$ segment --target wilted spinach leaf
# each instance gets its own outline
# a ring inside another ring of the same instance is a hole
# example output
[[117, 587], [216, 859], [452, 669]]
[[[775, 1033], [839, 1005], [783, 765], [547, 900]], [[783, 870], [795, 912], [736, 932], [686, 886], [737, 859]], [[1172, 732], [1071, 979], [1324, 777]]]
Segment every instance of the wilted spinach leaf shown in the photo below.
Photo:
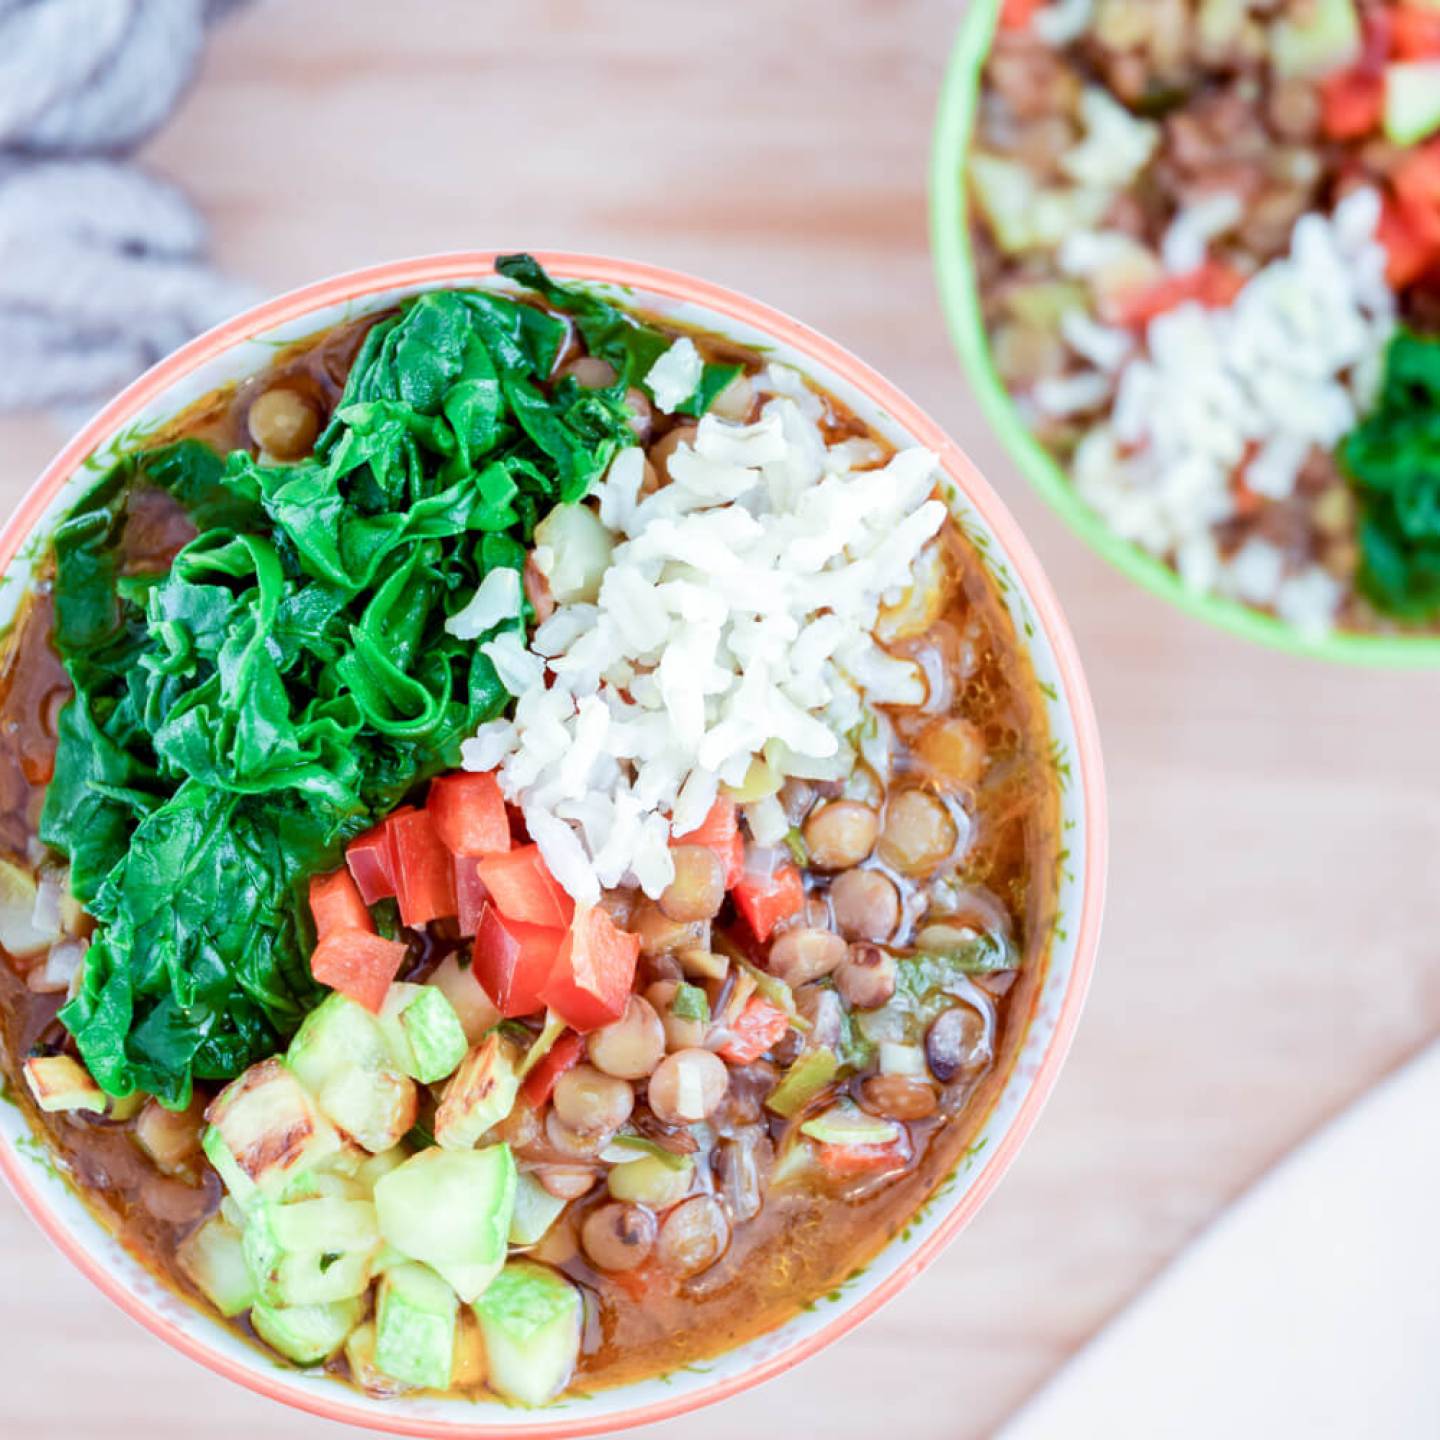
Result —
[[[279, 1047], [317, 997], [306, 959], [312, 934], [303, 889], [310, 875], [339, 864], [343, 843], [393, 807], [417, 783], [458, 763], [460, 741], [508, 701], [478, 644], [453, 638], [443, 628], [492, 567], [522, 567], [533, 526], [553, 502], [580, 499], [630, 437], [623, 385], [597, 392], [551, 378], [567, 325], [539, 306], [462, 290], [423, 294], [371, 328], [313, 455], [294, 464], [265, 464], [242, 450], [224, 458], [195, 440], [125, 457], [79, 502], [55, 535], [56, 641], [74, 683], [42, 820], [41, 838], [71, 858], [73, 888], [99, 922], [79, 992], [60, 1012], [94, 1078], [114, 1096], [142, 1089], [177, 1107], [188, 1103], [193, 1078], [225, 1079]], [[139, 485], [163, 489], [182, 503], [199, 531], [161, 576], [124, 574], [127, 499]], [[626, 343], [637, 354], [663, 351], [666, 338], [625, 319]], [[555, 289], [533, 266], [536, 289]]]
[[1345, 439], [1340, 458], [1352, 481], [1360, 507], [1359, 536], [1362, 562], [1358, 577], [1359, 588], [1381, 610], [1404, 619], [1425, 620], [1440, 612], [1440, 341], [1401, 330], [1390, 343], [1381, 395], [1373, 412]]
[[[635, 384], [650, 393], [645, 377], [655, 362], [672, 344], [672, 337], [643, 324], [624, 311], [589, 292], [564, 286], [550, 278], [530, 255], [511, 255], [498, 258], [495, 269], [501, 274], [540, 293], [557, 308], [572, 315], [590, 353], [608, 361], [617, 371], [616, 387], [622, 395], [625, 388]], [[675, 413], [696, 417], [705, 413], [718, 395], [744, 370], [739, 364], [705, 363], [695, 394], [678, 406]]]

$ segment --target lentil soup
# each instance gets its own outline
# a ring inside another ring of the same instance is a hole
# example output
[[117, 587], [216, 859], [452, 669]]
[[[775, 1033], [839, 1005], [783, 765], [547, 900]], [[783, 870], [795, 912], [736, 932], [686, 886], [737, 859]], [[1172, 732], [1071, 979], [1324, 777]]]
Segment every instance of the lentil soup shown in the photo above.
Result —
[[[763, 1334], [864, 1265], [956, 1165], [1004, 1081], [1045, 973], [1057, 889], [1057, 798], [1042, 704], [1006, 610], [976, 552], [934, 499], [934, 458], [895, 450], [801, 377], [724, 341], [615, 310], [516, 261], [524, 302], [437, 291], [283, 351], [262, 375], [203, 399], [100, 481], [60, 528], [10, 640], [0, 693], [5, 794], [0, 1038], [11, 1089], [95, 1210], [158, 1275], [297, 1365], [318, 1365], [378, 1396], [433, 1390], [530, 1402], [669, 1371]], [[631, 600], [638, 582], [674, 619], [659, 632]]]
[[1240, 604], [1281, 622], [1307, 644], [1339, 634], [1424, 639], [1440, 627], [1436, 462], [1423, 427], [1440, 372], [1436, 301], [1440, 254], [1433, 179], [1440, 157], [1440, 32], [1430, 6], [1381, 0], [1075, 0], [1048, 4], [1005, 1], [982, 72], [966, 175], [977, 291], [995, 371], [1027, 427], [1062, 468], [1083, 504], [1119, 539], [1174, 569], [1185, 592]]

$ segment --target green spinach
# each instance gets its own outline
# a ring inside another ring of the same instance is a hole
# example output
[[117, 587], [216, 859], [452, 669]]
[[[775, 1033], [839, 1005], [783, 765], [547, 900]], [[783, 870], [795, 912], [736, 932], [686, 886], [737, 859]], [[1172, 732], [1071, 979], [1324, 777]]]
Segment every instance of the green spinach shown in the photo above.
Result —
[[[370, 328], [333, 416], [306, 460], [269, 465], [240, 450], [226, 457], [193, 440], [124, 457], [76, 506], [55, 535], [56, 643], [76, 689], [60, 720], [56, 768], [42, 815], [41, 838], [70, 858], [73, 890], [99, 922], [79, 991], [60, 1013], [94, 1078], [112, 1096], [144, 1089], [177, 1109], [188, 1103], [194, 1079], [225, 1079], [280, 1047], [318, 996], [305, 959], [313, 939], [303, 893], [309, 876], [339, 864], [343, 845], [430, 776], [458, 764], [460, 741], [509, 701], [487, 657], [443, 628], [492, 568], [522, 568], [533, 527], [552, 503], [581, 499], [631, 434], [622, 385], [595, 392], [552, 376], [567, 335], [566, 322], [538, 306], [484, 292], [425, 293]], [[130, 496], [144, 486], [165, 490], [185, 507], [198, 532], [161, 575], [127, 575], [123, 542]], [[556, 287], [529, 261], [524, 282], [606, 332], [607, 353], [658, 354], [668, 341], [598, 302]]]
[[[608, 361], [617, 371], [615, 390], [622, 394], [631, 384], [649, 391], [644, 379], [657, 359], [672, 345], [673, 339], [591, 293], [568, 288], [552, 280], [531, 256], [509, 255], [497, 259], [497, 272], [543, 295], [555, 307], [572, 315], [590, 353]], [[743, 371], [743, 365], [705, 363], [695, 393], [677, 407], [675, 413], [690, 416], [703, 415], [721, 392]]]
[[1375, 410], [1345, 439], [1340, 458], [1352, 482], [1360, 509], [1359, 539], [1362, 559], [1357, 581], [1362, 592], [1380, 609], [1402, 619], [1423, 621], [1440, 613], [1440, 342], [1402, 329], [1389, 345], [1381, 394]]

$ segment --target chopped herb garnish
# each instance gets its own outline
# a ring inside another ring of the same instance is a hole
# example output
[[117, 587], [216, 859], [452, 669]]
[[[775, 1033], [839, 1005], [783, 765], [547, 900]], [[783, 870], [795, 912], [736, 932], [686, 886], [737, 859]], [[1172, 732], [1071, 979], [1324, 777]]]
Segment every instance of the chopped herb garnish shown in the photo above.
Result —
[[417, 1123], [406, 1134], [403, 1138], [405, 1145], [414, 1150], [420, 1150], [435, 1147], [437, 1142], [431, 1129], [422, 1123]]
[[792, 826], [784, 838], [784, 842], [797, 866], [807, 869], [809, 862], [809, 853], [802, 833], [799, 828]]

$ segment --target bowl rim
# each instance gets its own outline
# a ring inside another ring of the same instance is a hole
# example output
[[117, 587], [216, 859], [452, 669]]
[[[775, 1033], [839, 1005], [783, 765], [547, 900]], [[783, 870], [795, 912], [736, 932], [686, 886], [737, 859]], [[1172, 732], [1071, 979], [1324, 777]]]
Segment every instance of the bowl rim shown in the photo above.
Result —
[[1412, 668], [1440, 666], [1440, 635], [1383, 635], [1338, 631], [1310, 637], [1274, 616], [1225, 597], [1188, 589], [1172, 567], [1116, 534], [1080, 496], [1064, 470], [1027, 428], [996, 370], [984, 327], [968, 223], [969, 205], [965, 176], [984, 63], [988, 56], [1003, 0], [972, 0], [958, 32], [942, 86], [932, 144], [930, 172], [930, 239], [942, 307], [965, 373], [989, 421], [1016, 467], [1079, 537], [1128, 578], [1194, 618], [1249, 640], [1311, 659], [1362, 666]]
[[[1074, 730], [1086, 845], [1072, 968], [1047, 1047], [1010, 1126], [975, 1180], [953, 1203], [942, 1221], [884, 1281], [839, 1307], [832, 1321], [744, 1371], [632, 1409], [529, 1426], [386, 1415], [383, 1404], [336, 1386], [334, 1398], [291, 1389], [259, 1369], [233, 1360], [128, 1290], [112, 1272], [71, 1237], [8, 1143], [0, 1142], [0, 1173], [52, 1243], [122, 1311], [178, 1351], [215, 1373], [273, 1400], [331, 1420], [395, 1434], [430, 1437], [545, 1437], [550, 1440], [622, 1430], [675, 1417], [737, 1394], [779, 1375], [848, 1333], [906, 1286], [967, 1225], [1004, 1175], [1039, 1117], [1072, 1042], [1095, 963], [1104, 897], [1108, 847], [1106, 796], [1097, 721], [1075, 643], [1037, 557], [999, 497], [952, 439], [900, 391], [844, 348], [787, 315], [731, 290], [660, 266], [580, 253], [536, 251], [536, 257], [554, 275], [628, 288], [695, 305], [776, 336], [854, 386], [939, 457], [943, 467], [992, 529], [1023, 588], [1054, 656]], [[322, 309], [398, 288], [443, 287], [489, 274], [500, 251], [451, 251], [360, 268], [299, 287], [241, 313], [175, 350], [108, 403], [56, 454], [0, 532], [0, 574], [4, 574], [66, 480], [113, 434], [195, 369], [259, 334]]]

